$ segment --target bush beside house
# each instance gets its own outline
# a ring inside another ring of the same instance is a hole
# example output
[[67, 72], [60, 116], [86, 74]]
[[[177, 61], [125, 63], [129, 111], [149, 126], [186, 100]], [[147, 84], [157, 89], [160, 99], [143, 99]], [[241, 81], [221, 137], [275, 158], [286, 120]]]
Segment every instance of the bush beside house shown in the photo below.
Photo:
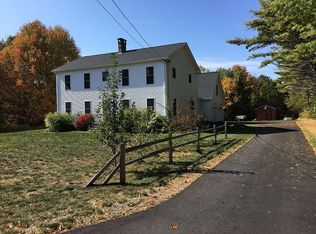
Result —
[[57, 132], [61, 132], [74, 130], [74, 124], [73, 126], [74, 118], [74, 117], [67, 113], [50, 113], [45, 116], [45, 127], [50, 131]]

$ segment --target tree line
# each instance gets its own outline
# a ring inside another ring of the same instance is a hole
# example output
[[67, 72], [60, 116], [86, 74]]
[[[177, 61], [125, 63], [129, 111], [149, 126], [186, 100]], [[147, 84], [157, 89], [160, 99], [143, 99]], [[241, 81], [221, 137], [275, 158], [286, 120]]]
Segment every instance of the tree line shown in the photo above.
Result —
[[274, 80], [267, 76], [261, 75], [258, 77], [254, 77], [248, 72], [246, 67], [238, 65], [235, 65], [228, 69], [222, 68], [218, 69], [224, 93], [225, 102], [224, 103], [224, 112], [226, 120], [234, 120], [236, 115], [246, 115], [248, 119], [255, 119], [255, 109], [264, 105], [269, 105], [277, 108], [277, 117], [280, 119], [286, 116], [290, 116], [297, 117], [298, 113], [287, 107], [286, 102], [288, 94], [281, 91], [279, 87], [279, 80]]

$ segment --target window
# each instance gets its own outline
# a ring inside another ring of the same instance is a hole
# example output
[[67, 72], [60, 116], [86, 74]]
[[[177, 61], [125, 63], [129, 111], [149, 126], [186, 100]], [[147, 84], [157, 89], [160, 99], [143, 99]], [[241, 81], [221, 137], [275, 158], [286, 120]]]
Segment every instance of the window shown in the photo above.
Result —
[[85, 89], [89, 89], [90, 87], [90, 73], [85, 73], [84, 76], [84, 87]]
[[146, 83], [149, 84], [154, 84], [154, 68], [152, 67], [146, 67]]
[[128, 86], [129, 84], [129, 73], [128, 69], [123, 69], [121, 73], [122, 77], [122, 86]]
[[65, 111], [70, 114], [71, 114], [71, 102], [65, 102]]
[[217, 84], [216, 86], [216, 96], [218, 96], [219, 92], [219, 88]]
[[86, 101], [84, 102], [85, 108], [85, 114], [90, 114], [91, 112], [91, 102], [90, 101]]
[[65, 75], [65, 90], [70, 90], [71, 88], [71, 82], [70, 75]]
[[176, 69], [174, 68], [172, 68], [172, 76], [175, 80], [176, 76]]
[[175, 117], [177, 114], [177, 102], [175, 97], [173, 100], [173, 113]]
[[109, 72], [108, 71], [104, 71], [103, 73], [102, 71], [102, 81], [107, 81], [107, 80], [109, 76]]
[[189, 104], [191, 110], [194, 110], [195, 108], [195, 104], [194, 100], [190, 99]]
[[190, 79], [188, 79], [189, 83], [192, 83], [192, 77], [190, 73], [188, 78]]
[[130, 100], [129, 99], [125, 99], [123, 100], [122, 101], [123, 109], [126, 109], [130, 107]]
[[155, 110], [154, 105], [154, 99], [152, 98], [148, 98], [147, 101], [147, 109], [153, 111]]

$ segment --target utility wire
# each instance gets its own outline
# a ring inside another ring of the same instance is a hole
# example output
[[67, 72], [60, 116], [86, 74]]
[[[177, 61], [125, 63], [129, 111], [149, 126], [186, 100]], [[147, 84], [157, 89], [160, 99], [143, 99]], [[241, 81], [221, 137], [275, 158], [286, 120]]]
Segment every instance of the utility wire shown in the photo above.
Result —
[[[98, 0], [96, 0], [101, 7], [105, 10], [118, 25], [133, 39], [141, 48], [145, 49], [130, 33], [121, 25], [123, 24], [120, 24], [118, 20], [110, 13], [110, 11], [106, 9], [104, 5]], [[151, 51], [146, 50], [145, 51], [152, 56], [156, 57], [158, 57], [150, 52]]]
[[110, 11], [107, 10], [102, 3], [98, 0], [96, 0], [99, 4], [111, 17], [127, 34], [141, 47], [144, 48], [129, 32], [121, 25], [118, 21], [110, 12]]
[[146, 44], [154, 53], [157, 56], [162, 60], [164, 59], [149, 45], [149, 44], [137, 29], [134, 25], [124, 13], [120, 8], [116, 2], [114, 1], [116, 0], [112, 0], [112, 1], [116, 7], [128, 22], [134, 29], [136, 32]]

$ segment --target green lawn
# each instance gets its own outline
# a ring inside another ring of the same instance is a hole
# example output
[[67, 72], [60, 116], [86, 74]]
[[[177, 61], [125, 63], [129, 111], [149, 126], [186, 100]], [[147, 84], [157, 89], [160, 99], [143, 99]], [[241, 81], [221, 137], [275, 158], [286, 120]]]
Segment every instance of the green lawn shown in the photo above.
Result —
[[[137, 207], [149, 195], [155, 193], [156, 188], [166, 185], [171, 180], [193, 170], [197, 172], [202, 164], [222, 152], [243, 142], [252, 136], [250, 128], [242, 129], [232, 129], [227, 141], [220, 137], [217, 145], [213, 145], [213, 138], [202, 142], [202, 153], [195, 153], [195, 145], [180, 148], [174, 155], [174, 164], [169, 166], [167, 153], [162, 154], [158, 157], [154, 157], [127, 167], [127, 185], [123, 186], [114, 184], [104, 187], [94, 187], [90, 189], [83, 188], [84, 184], [96, 173], [111, 155], [108, 149], [100, 144], [94, 132], [77, 132], [51, 133], [44, 130], [37, 130], [0, 134], [0, 217], [0, 232], [16, 233], [27, 232], [54, 232], [99, 222], [111, 218], [128, 214], [133, 207]], [[127, 155], [128, 159], [137, 157], [141, 152]], [[118, 181], [116, 176], [112, 182]]]

